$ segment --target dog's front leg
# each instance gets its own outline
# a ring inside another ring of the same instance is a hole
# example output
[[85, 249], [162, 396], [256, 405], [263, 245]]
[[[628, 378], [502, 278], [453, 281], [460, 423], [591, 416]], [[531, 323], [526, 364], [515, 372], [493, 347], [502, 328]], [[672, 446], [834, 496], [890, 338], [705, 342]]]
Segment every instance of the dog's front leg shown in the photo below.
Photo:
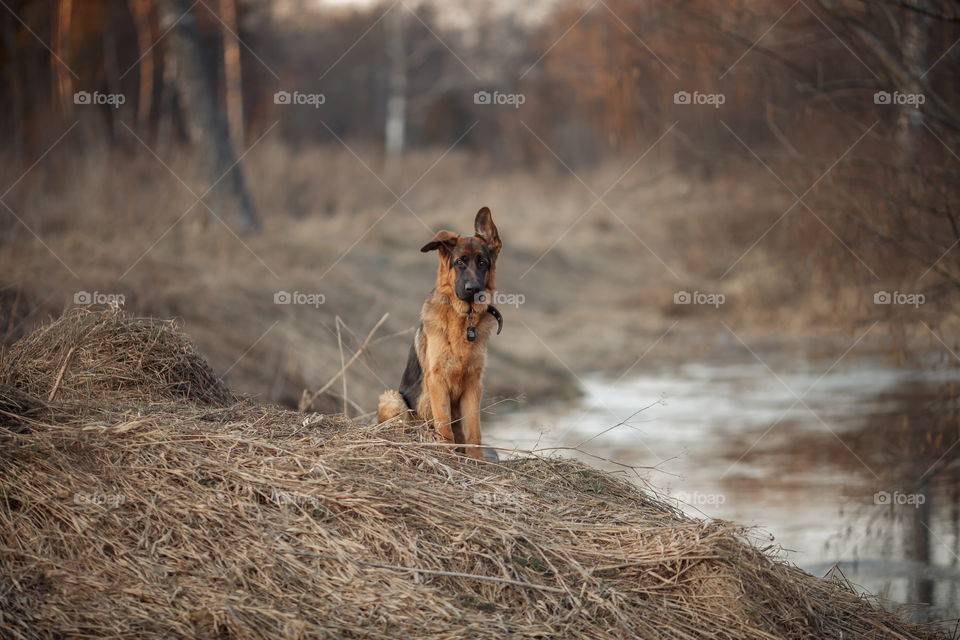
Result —
[[[480, 417], [482, 390], [482, 385], [478, 382], [474, 384], [467, 384], [466, 389], [460, 399], [460, 410], [462, 425], [464, 444], [481, 445]], [[468, 447], [464, 449], [468, 456], [480, 460], [484, 459], [482, 447]]]
[[454, 436], [451, 424], [451, 406], [449, 393], [443, 381], [432, 375], [431, 378], [425, 381], [428, 390], [434, 426], [435, 430], [445, 442], [451, 443], [455, 442]]

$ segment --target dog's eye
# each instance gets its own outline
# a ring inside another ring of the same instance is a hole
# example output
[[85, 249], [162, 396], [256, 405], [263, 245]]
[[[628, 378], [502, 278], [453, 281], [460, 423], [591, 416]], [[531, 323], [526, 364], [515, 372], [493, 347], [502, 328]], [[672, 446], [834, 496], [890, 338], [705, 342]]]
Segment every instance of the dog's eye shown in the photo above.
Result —
[[487, 263], [485, 259], [481, 258], [479, 258], [477, 262], [478, 266], [483, 267], [484, 265], [485, 267]]
[[466, 261], [462, 258], [458, 258], [455, 262], [456, 265], [461, 267], [466, 266]]

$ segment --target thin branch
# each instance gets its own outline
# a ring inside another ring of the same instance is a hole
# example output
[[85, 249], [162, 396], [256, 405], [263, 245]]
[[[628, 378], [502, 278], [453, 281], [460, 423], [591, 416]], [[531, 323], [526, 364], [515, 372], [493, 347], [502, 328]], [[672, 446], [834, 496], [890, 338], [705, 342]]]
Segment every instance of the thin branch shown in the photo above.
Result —
[[346, 376], [341, 328], [342, 322], [340, 317], [338, 314], [335, 318], [335, 323], [337, 330], [337, 339], [341, 365], [341, 370], [345, 373], [341, 376], [342, 384], [343, 408], [344, 416], [348, 417], [348, 403], [347, 380], [347, 374]]
[[56, 378], [53, 386], [48, 396], [48, 402], [53, 400], [69, 364], [76, 347], [71, 347], [68, 351]]
[[945, 13], [937, 12], [927, 9], [918, 3], [906, 2], [902, 0], [881, 0], [886, 4], [938, 20], [954, 24], [960, 24], [960, 15], [953, 13], [949, 14]]
[[360, 345], [357, 350], [340, 370], [322, 387], [310, 396], [308, 396], [305, 390], [301, 399], [299, 409], [302, 412], [312, 405], [316, 398], [328, 390], [336, 381], [340, 376], [345, 374], [346, 370], [356, 361], [369, 345], [372, 337], [379, 328], [388, 318], [389, 314], [385, 313], [369, 332], [364, 340]]
[[584, 441], [572, 448], [577, 450], [584, 445], [608, 432], [621, 426], [628, 426], [629, 421], [638, 414], [650, 408], [659, 404], [663, 404], [663, 399], [658, 399], [658, 400], [646, 406], [639, 409], [629, 416], [620, 422], [612, 426], [607, 428]]

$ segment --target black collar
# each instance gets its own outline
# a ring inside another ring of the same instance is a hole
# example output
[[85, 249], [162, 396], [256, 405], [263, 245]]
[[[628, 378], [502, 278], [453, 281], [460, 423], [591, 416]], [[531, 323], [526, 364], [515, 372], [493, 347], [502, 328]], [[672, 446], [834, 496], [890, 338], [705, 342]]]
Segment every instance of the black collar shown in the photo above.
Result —
[[488, 304], [487, 313], [490, 313], [497, 320], [498, 324], [498, 328], [497, 335], [501, 333], [503, 326], [503, 318], [501, 313], [492, 304]]
[[[471, 307], [467, 314], [468, 319], [467, 324], [466, 338], [468, 342], [474, 342], [476, 339], [476, 329], [472, 320], [472, 316], [473, 312]], [[502, 330], [503, 324], [503, 318], [500, 312], [493, 305], [488, 304], [486, 312], [491, 314], [498, 321], [498, 328], [497, 335], [499, 335]]]

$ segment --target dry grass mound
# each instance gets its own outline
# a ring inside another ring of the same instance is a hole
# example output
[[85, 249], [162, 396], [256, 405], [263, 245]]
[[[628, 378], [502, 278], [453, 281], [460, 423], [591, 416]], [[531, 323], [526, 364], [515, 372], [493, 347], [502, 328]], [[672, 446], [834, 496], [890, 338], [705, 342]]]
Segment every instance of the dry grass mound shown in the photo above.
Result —
[[4, 357], [0, 371], [0, 382], [42, 398], [92, 402], [100, 398], [130, 398], [142, 401], [185, 399], [209, 405], [227, 405], [235, 400], [230, 392], [173, 322], [131, 317], [118, 310], [94, 311], [79, 307], [72, 309], [58, 319], [43, 325], [15, 343]]
[[[128, 355], [112, 358], [93, 347], [85, 332], [65, 332], [61, 320], [25, 338], [3, 370], [20, 389], [1, 395], [0, 409], [20, 426], [0, 430], [0, 634], [14, 638], [305, 638], [309, 637], [418, 638], [588, 637], [593, 638], [940, 638], [937, 630], [906, 623], [833, 581], [816, 578], [766, 556], [730, 524], [689, 519], [635, 487], [577, 463], [555, 459], [518, 459], [495, 463], [478, 463], [386, 427], [242, 402], [223, 406], [224, 395], [199, 386], [197, 364], [186, 366], [188, 395], [163, 370]], [[163, 344], [159, 361], [168, 361], [172, 346], [187, 343], [171, 324], [132, 320], [116, 314], [84, 318], [103, 341], [145, 356]], [[25, 389], [49, 393], [71, 347], [82, 356], [77, 372], [59, 384], [74, 400], [66, 404], [31, 396]], [[130, 391], [142, 390], [143, 402], [132, 404]], [[88, 403], [81, 402], [84, 387], [94, 390]], [[44, 365], [40, 353], [61, 359]]]

